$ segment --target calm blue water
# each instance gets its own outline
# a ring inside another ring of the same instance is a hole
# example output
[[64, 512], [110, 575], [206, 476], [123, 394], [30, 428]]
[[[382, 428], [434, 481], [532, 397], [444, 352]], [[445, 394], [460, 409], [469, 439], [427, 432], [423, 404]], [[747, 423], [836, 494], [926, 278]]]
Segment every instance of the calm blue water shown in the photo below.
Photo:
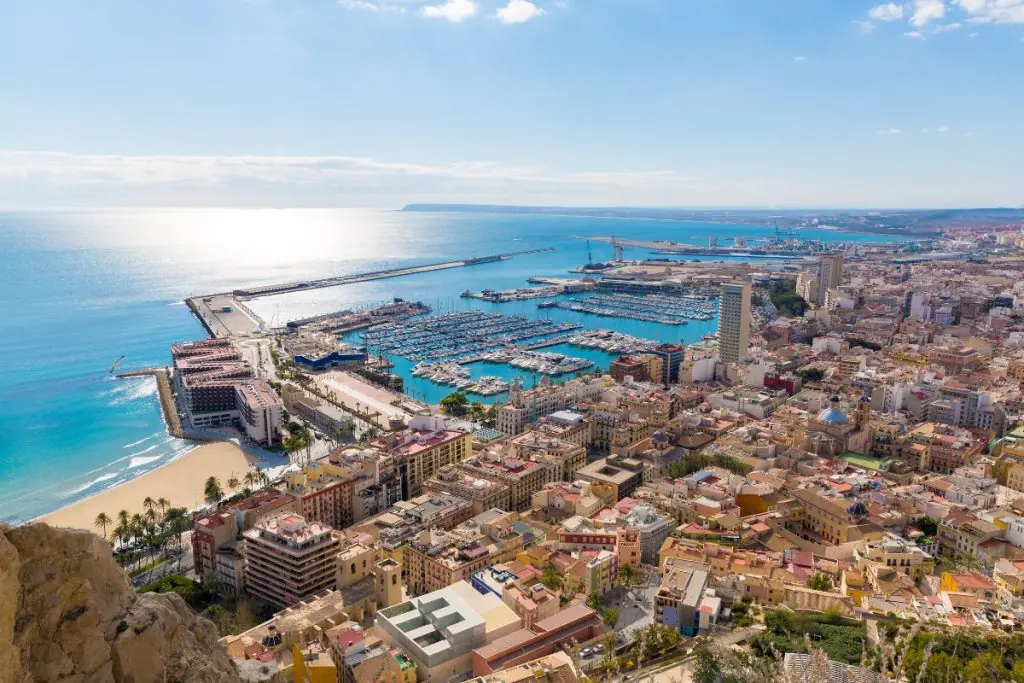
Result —
[[[757, 227], [573, 217], [467, 214], [420, 214], [364, 210], [203, 210], [81, 211], [0, 214], [0, 314], [4, 331], [0, 338], [0, 521], [27, 520], [160, 466], [187, 449], [189, 444], [166, 436], [151, 380], [112, 381], [106, 372], [116, 357], [126, 355], [122, 370], [167, 363], [169, 343], [205, 336], [181, 302], [187, 296], [243, 286], [553, 246], [557, 251], [485, 265], [262, 299], [252, 306], [271, 323], [397, 297], [424, 301], [440, 311], [468, 307], [579, 322], [590, 328], [605, 327], [660, 340], [695, 340], [715, 326], [695, 321], [680, 328], [620, 319], [602, 318], [560, 310], [537, 310], [537, 300], [497, 305], [459, 299], [462, 290], [524, 286], [530, 275], [564, 276], [568, 268], [587, 262], [586, 243], [573, 236], [614, 234], [630, 239], [668, 239], [706, 245], [708, 235], [766, 237], [771, 230]], [[417, 378], [409, 387], [433, 401], [451, 390]], [[808, 231], [806, 237], [826, 240], [867, 241], [877, 237]], [[608, 354], [565, 347], [555, 348], [608, 365]], [[473, 366], [474, 376], [503, 373], [500, 365]], [[610, 245], [593, 243], [594, 259], [610, 258]]]

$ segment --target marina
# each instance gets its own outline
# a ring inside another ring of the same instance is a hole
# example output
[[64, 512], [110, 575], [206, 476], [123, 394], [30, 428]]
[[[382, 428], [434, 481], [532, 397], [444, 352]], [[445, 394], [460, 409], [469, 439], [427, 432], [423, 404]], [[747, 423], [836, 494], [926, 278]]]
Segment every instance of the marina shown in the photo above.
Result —
[[448, 361], [473, 357], [531, 340], [535, 342], [581, 328], [581, 324], [530, 319], [480, 311], [466, 311], [442, 314], [421, 319], [380, 325], [363, 332], [362, 341], [378, 355], [399, 355], [413, 362], [430, 361]]
[[542, 308], [555, 307], [573, 311], [608, 317], [627, 318], [670, 325], [686, 325], [691, 320], [710, 321], [715, 317], [716, 306], [709, 298], [693, 295], [670, 296], [654, 294], [639, 296], [628, 294], [601, 294], [583, 298], [564, 301], [547, 301], [538, 305]]

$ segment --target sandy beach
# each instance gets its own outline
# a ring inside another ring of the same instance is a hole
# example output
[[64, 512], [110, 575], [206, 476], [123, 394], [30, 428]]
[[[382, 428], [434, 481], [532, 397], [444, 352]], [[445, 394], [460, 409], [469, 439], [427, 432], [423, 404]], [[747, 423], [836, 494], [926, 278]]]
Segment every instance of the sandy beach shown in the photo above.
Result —
[[218, 478], [226, 495], [230, 495], [226, 481], [233, 476], [241, 479], [249, 469], [251, 460], [238, 446], [229, 442], [215, 442], [201, 445], [162, 467], [111, 489], [65, 507], [36, 519], [57, 526], [85, 529], [99, 533], [94, 525], [95, 518], [102, 511], [114, 519], [120, 510], [127, 510], [130, 514], [144, 512], [142, 501], [147, 497], [168, 499], [172, 506], [193, 509], [205, 504], [203, 492], [205, 482], [210, 475]]

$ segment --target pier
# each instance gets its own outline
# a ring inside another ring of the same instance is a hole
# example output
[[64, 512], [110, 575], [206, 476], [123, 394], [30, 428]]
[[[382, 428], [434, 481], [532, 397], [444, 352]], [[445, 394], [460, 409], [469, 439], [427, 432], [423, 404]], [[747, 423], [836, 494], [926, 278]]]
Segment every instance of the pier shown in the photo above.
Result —
[[162, 367], [155, 367], [121, 373], [117, 375], [117, 379], [123, 379], [137, 377], [153, 376], [157, 382], [159, 400], [164, 419], [170, 436], [177, 438], [187, 438], [181, 423], [176, 407], [173, 391], [171, 386], [169, 369]]
[[287, 283], [267, 285], [233, 290], [232, 296], [249, 299], [298, 291], [330, 287], [415, 274], [502, 261], [518, 256], [554, 251], [551, 247], [458, 260], [390, 269], [350, 275]]

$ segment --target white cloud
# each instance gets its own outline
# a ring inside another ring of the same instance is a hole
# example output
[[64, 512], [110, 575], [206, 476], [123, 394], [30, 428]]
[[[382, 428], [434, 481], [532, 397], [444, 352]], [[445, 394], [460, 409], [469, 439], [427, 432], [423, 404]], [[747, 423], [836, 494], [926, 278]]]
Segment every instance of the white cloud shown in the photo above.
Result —
[[925, 37], [923, 33], [919, 31], [911, 31], [907, 32], [903, 32], [903, 36], [914, 39], [925, 40]]
[[972, 131], [968, 131], [961, 134], [963, 138], [973, 138], [976, 134]]
[[504, 7], [499, 9], [496, 13], [497, 18], [503, 23], [508, 24], [516, 24], [523, 23], [546, 14], [546, 11], [528, 0], [509, 0], [508, 4]]
[[406, 13], [407, 9], [403, 6], [386, 2], [381, 2], [378, 0], [337, 0], [341, 5], [349, 9], [376, 12], [381, 12]]
[[1024, 0], [953, 0], [968, 16], [971, 23], [1009, 23], [1020, 24], [1024, 23]]
[[422, 16], [429, 18], [439, 18], [448, 20], [457, 23], [471, 17], [477, 13], [477, 6], [474, 0], [448, 0], [443, 4], [426, 6], [420, 9]]
[[923, 26], [931, 21], [942, 19], [945, 15], [946, 9], [944, 0], [914, 0], [913, 14], [909, 22], [914, 26]]
[[885, 129], [877, 131], [876, 135], [904, 135], [904, 130], [897, 128], [888, 128], [890, 129]]
[[934, 129], [938, 133], [946, 133], [950, 131], [950, 127], [948, 126], [941, 126]]
[[879, 5], [871, 8], [868, 14], [871, 19], [884, 22], [900, 20], [904, 14], [904, 9], [902, 5], [896, 3], [891, 2]]
[[0, 184], [21, 181], [57, 185], [107, 185], [140, 186], [174, 184], [211, 187], [240, 182], [252, 182], [293, 186], [341, 186], [351, 189], [383, 187], [401, 184], [412, 179], [423, 185], [456, 182], [468, 187], [493, 184], [570, 186], [587, 188], [616, 187], [622, 188], [685, 187], [703, 181], [700, 177], [682, 175], [672, 170], [637, 171], [629, 170], [573, 172], [553, 172], [539, 167], [506, 165], [494, 162], [462, 162], [435, 165], [380, 161], [372, 158], [341, 156], [209, 156], [76, 154], [46, 151], [0, 150]]
[[923, 128], [921, 132], [923, 133], [921, 134], [927, 134], [930, 132], [928, 128]]
[[938, 26], [934, 29], [933, 29], [932, 33], [941, 33], [959, 30], [964, 25], [959, 22], [954, 22], [952, 23], [946, 24]]
[[973, 40], [973, 39], [977, 38], [980, 34], [977, 32], [973, 32], [968, 35], [968, 38]]
[[866, 34], [871, 34], [876, 30], [877, 26], [874, 22], [867, 20], [853, 20], [852, 24], [853, 23], [859, 27], [861, 33]]
[[795, 62], [802, 62], [806, 60], [805, 56], [797, 56], [793, 58]]

